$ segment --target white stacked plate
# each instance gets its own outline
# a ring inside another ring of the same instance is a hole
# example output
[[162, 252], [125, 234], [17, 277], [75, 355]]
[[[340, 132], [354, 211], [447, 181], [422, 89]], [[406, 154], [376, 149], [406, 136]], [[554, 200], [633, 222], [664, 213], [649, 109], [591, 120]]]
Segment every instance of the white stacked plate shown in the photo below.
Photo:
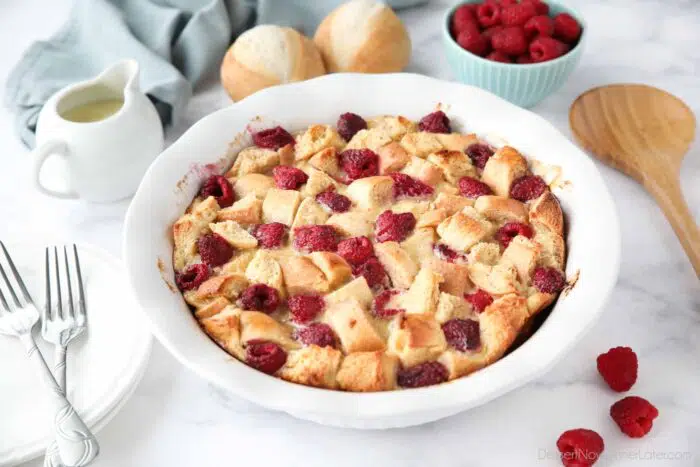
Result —
[[[81, 243], [78, 248], [86, 295], [88, 322], [88, 331], [71, 344], [68, 355], [68, 396], [73, 405], [93, 431], [100, 429], [115, 415], [134, 391], [145, 370], [151, 348], [151, 337], [141, 318], [135, 312], [135, 306], [120, 261], [102, 250]], [[0, 335], [0, 465], [15, 465], [41, 455], [52, 438], [52, 412], [44, 388], [28, 362], [22, 345], [14, 338]], [[3, 239], [37, 306], [43, 307], [44, 288], [44, 249], [46, 243], [16, 241]], [[53, 360], [53, 348], [40, 339], [37, 324], [35, 332], [40, 348], [49, 365]]]

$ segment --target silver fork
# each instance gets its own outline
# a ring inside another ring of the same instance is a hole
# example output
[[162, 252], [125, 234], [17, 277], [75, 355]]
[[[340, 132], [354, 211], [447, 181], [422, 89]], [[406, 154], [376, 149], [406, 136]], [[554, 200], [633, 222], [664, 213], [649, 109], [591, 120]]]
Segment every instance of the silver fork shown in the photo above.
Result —
[[14, 286], [0, 260], [0, 275], [6, 287], [5, 292], [0, 283], [0, 333], [18, 338], [25, 347], [28, 358], [48, 390], [51, 402], [55, 410], [54, 422], [56, 434], [56, 439], [61, 457], [66, 465], [71, 466], [84, 465], [95, 457], [99, 450], [93, 435], [68, 401], [53, 376], [41, 354], [32, 335], [32, 330], [39, 319], [39, 313], [4, 244], [0, 240], [0, 247], [14, 279]]
[[[56, 300], [52, 302], [50, 247], [45, 249], [45, 304], [41, 318], [41, 332], [44, 340], [54, 345], [54, 369], [53, 373], [60, 388], [67, 396], [66, 373], [66, 358], [67, 346], [86, 329], [86, 311], [83, 284], [77, 248], [73, 243], [73, 252], [75, 273], [77, 277], [78, 299], [77, 307], [74, 306], [70, 263], [66, 246], [63, 250], [63, 255], [68, 298], [66, 302], [67, 310], [63, 308], [62, 285], [58, 250], [55, 246], [53, 250], [55, 279], [54, 289]], [[56, 467], [62, 464], [57, 442], [53, 442], [46, 451], [44, 467]], [[85, 462], [90, 462], [91, 458]]]

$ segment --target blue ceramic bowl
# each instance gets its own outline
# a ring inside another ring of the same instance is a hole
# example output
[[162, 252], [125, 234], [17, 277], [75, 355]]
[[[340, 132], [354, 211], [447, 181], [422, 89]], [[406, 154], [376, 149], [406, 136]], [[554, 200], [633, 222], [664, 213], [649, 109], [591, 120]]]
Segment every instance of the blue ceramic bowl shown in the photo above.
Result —
[[580, 14], [568, 6], [550, 0], [546, 1], [550, 6], [550, 17], [560, 13], [568, 13], [578, 20], [582, 27], [582, 34], [577, 45], [565, 55], [551, 61], [533, 64], [512, 64], [490, 61], [464, 50], [452, 37], [450, 33], [451, 18], [458, 7], [466, 3], [479, 3], [481, 0], [468, 0], [459, 3], [451, 8], [445, 16], [443, 23], [443, 42], [448, 61], [453, 70], [458, 81], [487, 90], [517, 105], [528, 108], [538, 103], [561, 87], [579, 62], [587, 32], [587, 28]]

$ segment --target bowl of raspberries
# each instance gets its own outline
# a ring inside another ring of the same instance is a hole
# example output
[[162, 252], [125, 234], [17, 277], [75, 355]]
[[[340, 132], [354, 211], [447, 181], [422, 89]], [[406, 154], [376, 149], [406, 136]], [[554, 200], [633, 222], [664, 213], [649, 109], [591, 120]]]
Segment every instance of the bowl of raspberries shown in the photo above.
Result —
[[450, 65], [459, 81], [485, 89], [523, 108], [533, 106], [561, 87], [580, 60], [586, 29], [580, 15], [569, 7], [554, 1], [536, 0], [469, 0], [450, 8], [445, 18], [443, 34], [444, 45]]

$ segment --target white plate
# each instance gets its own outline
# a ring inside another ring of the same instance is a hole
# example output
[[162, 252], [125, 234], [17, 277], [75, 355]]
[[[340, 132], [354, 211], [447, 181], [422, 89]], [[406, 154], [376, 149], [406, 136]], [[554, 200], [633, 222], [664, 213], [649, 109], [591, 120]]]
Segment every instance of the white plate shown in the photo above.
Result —
[[[88, 331], [70, 346], [68, 358], [68, 397], [90, 428], [101, 428], [118, 410], [135, 388], [143, 373], [151, 348], [151, 338], [141, 318], [134, 312], [134, 301], [126, 285], [123, 267], [117, 259], [104, 251], [88, 245], [78, 245], [85, 288], [89, 325]], [[27, 362], [23, 347], [15, 338], [0, 335], [0, 411], [2, 418], [0, 425], [0, 465], [15, 465], [40, 455], [51, 440], [53, 414], [45, 396], [44, 388]], [[44, 243], [28, 242], [4, 240], [35, 302], [39, 307], [43, 306], [44, 286]], [[52, 348], [37, 337], [37, 341], [47, 362], [52, 363]]]
[[[124, 233], [124, 258], [132, 289], [157, 338], [183, 364], [216, 385], [266, 407], [325, 424], [361, 428], [386, 428], [419, 424], [445, 417], [484, 403], [522, 385], [544, 372], [566, 353], [601, 314], [603, 306], [616, 281], [619, 266], [620, 238], [618, 221], [612, 198], [592, 161], [544, 119], [478, 88], [405, 73], [376, 75], [333, 74], [299, 83], [268, 88], [200, 120], [156, 159], [147, 172], [127, 214]], [[568, 186], [556, 190], [567, 220], [567, 276], [580, 274], [578, 282], [568, 295], [560, 297], [545, 322], [527, 342], [491, 366], [449, 383], [416, 389], [362, 394], [318, 389], [289, 383], [256, 371], [223, 352], [200, 328], [180, 295], [167, 281], [173, 282], [171, 226], [191, 201], [214, 162], [227, 167], [242, 147], [251, 144], [251, 136], [244, 132], [252, 122], [257, 129], [279, 124], [292, 132], [316, 123], [334, 123], [342, 112], [354, 112], [367, 117], [385, 114], [402, 115], [415, 120], [434, 110], [441, 103], [456, 130], [493, 136], [541, 162], [560, 166]]]

